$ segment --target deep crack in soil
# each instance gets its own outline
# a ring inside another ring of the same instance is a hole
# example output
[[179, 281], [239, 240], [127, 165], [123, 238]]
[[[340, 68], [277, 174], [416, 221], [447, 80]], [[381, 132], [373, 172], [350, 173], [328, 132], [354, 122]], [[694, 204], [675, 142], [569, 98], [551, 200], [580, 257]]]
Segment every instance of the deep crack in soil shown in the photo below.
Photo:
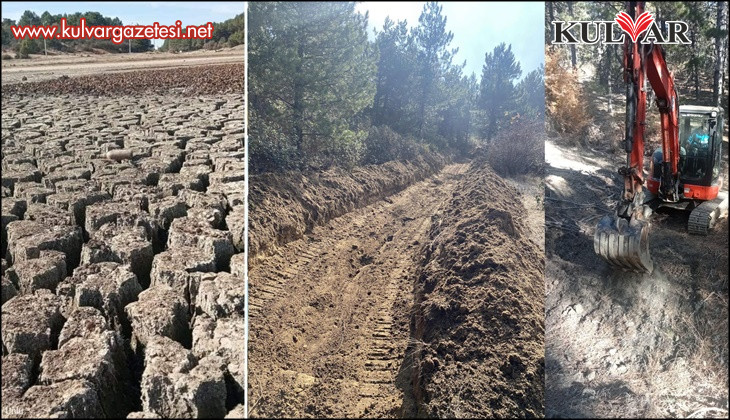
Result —
[[461, 163], [448, 165], [439, 173], [381, 201], [346, 214], [314, 229], [305, 238], [288, 243], [253, 267], [249, 273], [250, 303], [249, 382], [250, 415], [257, 417], [289, 416], [294, 417], [346, 417], [411, 416], [414, 412], [407, 369], [403, 364], [405, 350], [408, 346], [410, 313], [414, 298], [413, 289], [421, 245], [427, 241], [431, 217], [452, 192], [469, 165]]

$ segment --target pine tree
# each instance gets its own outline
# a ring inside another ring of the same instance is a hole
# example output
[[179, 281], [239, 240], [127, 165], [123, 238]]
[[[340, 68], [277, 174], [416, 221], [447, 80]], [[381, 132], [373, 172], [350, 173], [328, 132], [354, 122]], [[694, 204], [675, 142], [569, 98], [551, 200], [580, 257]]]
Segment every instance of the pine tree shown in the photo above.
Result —
[[418, 134], [421, 138], [430, 136], [435, 128], [427, 125], [439, 107], [439, 99], [435, 94], [438, 89], [437, 82], [450, 70], [452, 58], [459, 49], [447, 49], [453, 38], [453, 34], [445, 29], [446, 23], [446, 17], [442, 15], [442, 7], [435, 2], [428, 2], [419, 17], [419, 24], [414, 31], [414, 38], [417, 54], [420, 83], [418, 94]]
[[[362, 142], [367, 132], [357, 124], [357, 116], [372, 103], [375, 92], [375, 54], [366, 37], [367, 17], [356, 13], [354, 3], [303, 3], [250, 4], [249, 95], [252, 107], [264, 118], [284, 133], [293, 143], [300, 166], [307, 164], [330, 164], [338, 161], [344, 164], [353, 164], [358, 161], [362, 148]], [[252, 125], [252, 131], [258, 129]]]
[[485, 112], [486, 119], [483, 133], [488, 140], [492, 139], [509, 116], [516, 108], [516, 89], [513, 82], [522, 74], [520, 64], [516, 60], [510, 46], [502, 42], [490, 53], [485, 53], [485, 62], [483, 66], [478, 103], [479, 107]]

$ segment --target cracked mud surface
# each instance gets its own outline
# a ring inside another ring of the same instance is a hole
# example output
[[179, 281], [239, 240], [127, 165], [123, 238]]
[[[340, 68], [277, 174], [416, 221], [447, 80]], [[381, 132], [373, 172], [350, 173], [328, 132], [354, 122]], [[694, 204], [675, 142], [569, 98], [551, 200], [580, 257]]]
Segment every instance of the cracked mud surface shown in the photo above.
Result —
[[[145, 83], [123, 95], [112, 86], [129, 86], [131, 76], [105, 76], [99, 81], [110, 84], [110, 96], [92, 97], [73, 89], [64, 94], [53, 94], [55, 81], [39, 83], [36, 96], [18, 96], [4, 84], [2, 100], [2, 373], [3, 417], [222, 417], [229, 413], [240, 413], [243, 402], [244, 300], [243, 265], [243, 153], [244, 111], [243, 94], [224, 93], [230, 86], [224, 65], [209, 68], [220, 87], [208, 86], [208, 95], [151, 94]], [[107, 158], [107, 152], [119, 149], [131, 150], [134, 158], [117, 162]], [[84, 86], [72, 78], [62, 82], [72, 86]]]

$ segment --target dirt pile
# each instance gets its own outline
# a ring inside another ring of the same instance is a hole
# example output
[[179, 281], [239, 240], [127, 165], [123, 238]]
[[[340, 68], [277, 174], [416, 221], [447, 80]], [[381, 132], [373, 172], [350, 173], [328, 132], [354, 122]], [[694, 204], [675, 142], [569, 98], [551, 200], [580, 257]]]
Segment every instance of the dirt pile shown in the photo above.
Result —
[[447, 201], [433, 218], [421, 274], [416, 283], [416, 304], [411, 326], [416, 369], [413, 373], [414, 391], [420, 415], [431, 417], [541, 417], [543, 413], [544, 381], [544, 288], [543, 284], [544, 260], [542, 251], [529, 239], [521, 216], [524, 210], [515, 190], [498, 177], [483, 159], [477, 159]]
[[155, 94], [181, 93], [191, 95], [229, 93], [243, 93], [244, 87], [243, 56], [240, 64], [231, 64], [200, 66], [170, 69], [152, 70], [139, 70], [120, 73], [72, 77], [62, 76], [56, 79], [36, 82], [9, 84], [2, 87], [2, 96], [18, 94], [43, 94], [56, 95], [67, 94], [101, 96], [112, 95]]
[[277, 247], [302, 237], [315, 226], [324, 224], [334, 218], [395, 193], [441, 169], [445, 163], [445, 159], [437, 154], [410, 161], [393, 161], [380, 165], [370, 165], [357, 168], [350, 172], [337, 168], [305, 175], [299, 172], [290, 172], [281, 174], [267, 173], [251, 177], [249, 191], [250, 212], [249, 229], [249, 261], [254, 262], [256, 257], [271, 254]]

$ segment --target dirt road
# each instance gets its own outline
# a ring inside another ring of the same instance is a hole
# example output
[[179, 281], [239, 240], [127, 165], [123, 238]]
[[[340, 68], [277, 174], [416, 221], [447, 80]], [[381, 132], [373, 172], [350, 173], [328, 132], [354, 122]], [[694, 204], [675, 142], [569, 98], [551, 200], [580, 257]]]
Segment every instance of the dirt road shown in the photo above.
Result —
[[727, 379], [728, 357], [728, 223], [724, 219], [708, 237], [689, 236], [686, 232], [687, 216], [681, 213], [660, 212], [654, 215], [649, 247], [656, 267], [652, 276], [616, 271], [593, 253], [593, 235], [595, 224], [605, 214], [611, 213], [620, 194], [622, 180], [615, 169], [623, 163], [621, 154], [564, 147], [548, 142], [546, 146], [547, 175], [546, 180], [546, 417], [684, 417], [698, 413], [704, 416], [726, 416], [728, 407]]
[[219, 51], [197, 51], [177, 54], [167, 53], [102, 54], [101, 55], [71, 54], [50, 57], [36, 56], [29, 60], [2, 60], [2, 84], [11, 83], [40, 81], [58, 78], [65, 75], [70, 77], [86, 75], [116, 73], [135, 70], [167, 69], [211, 64], [242, 63], [244, 54], [242, 48], [229, 48]]
[[457, 181], [467, 168], [468, 164], [452, 164], [436, 175], [386, 199], [347, 214], [315, 229], [303, 239], [292, 242], [279, 249], [276, 254], [263, 260], [250, 271], [250, 323], [249, 366], [251, 390], [249, 396], [252, 416], [333, 416], [340, 417], [407, 416], [412, 407], [408, 397], [409, 378], [399, 374], [409, 335], [410, 308], [413, 302], [413, 287], [420, 246], [426, 239], [432, 216], [440, 204], [447, 200]]

